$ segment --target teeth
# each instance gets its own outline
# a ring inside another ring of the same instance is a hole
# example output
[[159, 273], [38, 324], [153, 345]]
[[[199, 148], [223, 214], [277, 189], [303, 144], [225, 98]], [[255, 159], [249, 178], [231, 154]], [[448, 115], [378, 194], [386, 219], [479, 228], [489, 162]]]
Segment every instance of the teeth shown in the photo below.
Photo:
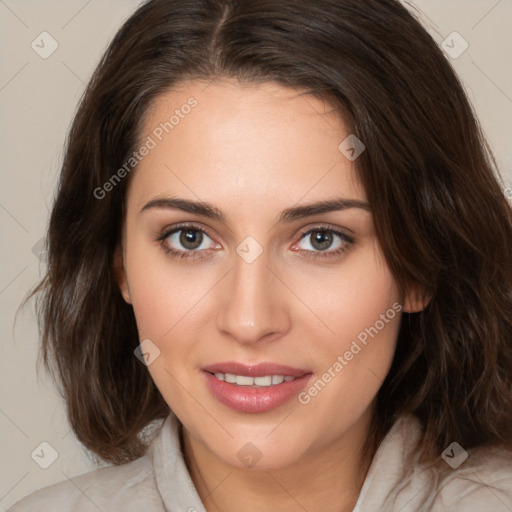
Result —
[[280, 384], [284, 382], [289, 382], [295, 380], [296, 377], [279, 375], [272, 375], [256, 377], [243, 376], [227, 373], [214, 373], [215, 377], [220, 380], [230, 383], [236, 384], [240, 386], [244, 386], [267, 387]]
[[237, 377], [233, 374], [226, 373], [224, 376], [224, 380], [229, 383], [236, 383], [236, 379]]
[[251, 377], [245, 376], [237, 376], [235, 377], [236, 381], [236, 384], [242, 386], [247, 386], [254, 385], [255, 383], [255, 379]]

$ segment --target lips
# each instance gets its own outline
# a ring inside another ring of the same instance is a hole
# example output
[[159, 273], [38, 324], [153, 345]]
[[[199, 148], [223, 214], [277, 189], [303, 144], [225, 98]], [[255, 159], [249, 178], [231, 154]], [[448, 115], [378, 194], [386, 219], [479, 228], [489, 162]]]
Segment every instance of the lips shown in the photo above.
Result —
[[236, 411], [248, 413], [262, 413], [281, 406], [299, 393], [305, 386], [312, 376], [312, 372], [310, 370], [269, 363], [262, 363], [255, 365], [247, 365], [235, 362], [224, 362], [203, 367], [202, 371], [208, 388], [214, 397], [223, 404]]

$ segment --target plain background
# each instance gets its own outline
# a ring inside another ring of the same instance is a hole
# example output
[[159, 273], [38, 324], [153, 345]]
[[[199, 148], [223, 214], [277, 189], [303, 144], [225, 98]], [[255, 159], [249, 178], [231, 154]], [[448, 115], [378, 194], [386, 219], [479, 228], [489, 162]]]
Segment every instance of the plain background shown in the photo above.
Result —
[[[30, 307], [21, 312], [15, 320], [16, 311], [27, 292], [44, 273], [45, 267], [39, 244], [45, 232], [61, 161], [65, 137], [81, 94], [104, 49], [122, 23], [135, 9], [139, 2], [132, 0], [50, 0], [40, 1], [0, 0], [0, 134], [0, 238], [0, 333], [2, 345], [0, 403], [0, 511], [4, 511], [17, 500], [36, 489], [96, 469], [68, 427], [63, 403], [49, 379], [43, 372], [36, 374], [36, 360], [39, 342], [36, 322]], [[468, 50], [456, 59], [448, 57], [462, 80], [500, 167], [504, 186], [512, 186], [512, 39], [509, 31], [512, 24], [512, 0], [407, 0], [438, 44], [456, 30], [469, 44]], [[46, 59], [41, 58], [30, 46], [44, 30], [58, 42], [58, 49]], [[58, 456], [46, 470], [36, 464], [34, 452], [50, 457], [53, 452], [41, 442], [49, 443]]]

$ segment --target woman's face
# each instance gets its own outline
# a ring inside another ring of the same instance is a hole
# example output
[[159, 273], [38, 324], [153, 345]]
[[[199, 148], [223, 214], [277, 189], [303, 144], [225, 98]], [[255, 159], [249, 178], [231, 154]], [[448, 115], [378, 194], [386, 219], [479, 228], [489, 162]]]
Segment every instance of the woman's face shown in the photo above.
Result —
[[[363, 187], [357, 178], [349, 141], [338, 147], [351, 134], [323, 101], [273, 83], [248, 86], [231, 81], [206, 84], [194, 82], [162, 95], [148, 114], [141, 133], [140, 161], [128, 191], [120, 286], [126, 301], [132, 303], [150, 374], [168, 405], [181, 420], [188, 436], [215, 457], [232, 466], [283, 467], [334, 447], [358, 447], [365, 437], [375, 397], [392, 363], [402, 306], [398, 288], [382, 254]], [[331, 200], [330, 207], [311, 207]]]

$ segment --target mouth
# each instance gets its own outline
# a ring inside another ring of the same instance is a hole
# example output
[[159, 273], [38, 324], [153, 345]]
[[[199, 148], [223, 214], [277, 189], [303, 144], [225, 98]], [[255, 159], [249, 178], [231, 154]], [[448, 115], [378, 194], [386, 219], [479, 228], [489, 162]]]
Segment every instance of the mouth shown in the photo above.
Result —
[[236, 411], [250, 413], [262, 413], [278, 407], [282, 405], [300, 392], [313, 375], [311, 370], [280, 365], [272, 363], [262, 363], [255, 365], [247, 365], [235, 362], [227, 362], [206, 366], [201, 369], [206, 381], [207, 386], [214, 397], [223, 404]]

